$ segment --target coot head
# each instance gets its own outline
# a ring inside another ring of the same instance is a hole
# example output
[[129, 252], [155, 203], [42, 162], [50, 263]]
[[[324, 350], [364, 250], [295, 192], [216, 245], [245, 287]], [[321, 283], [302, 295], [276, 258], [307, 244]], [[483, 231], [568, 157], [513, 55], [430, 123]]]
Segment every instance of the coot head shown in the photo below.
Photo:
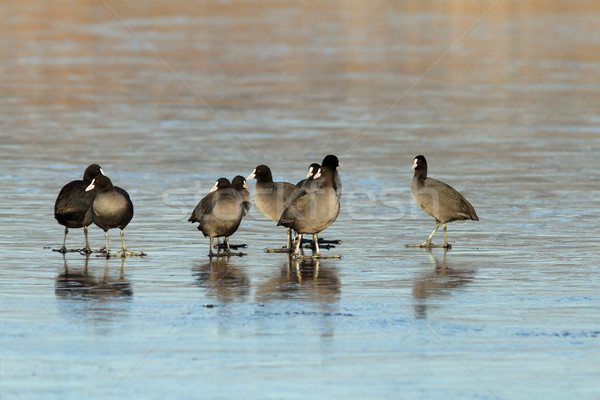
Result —
[[423, 155], [419, 155], [415, 157], [413, 162], [412, 169], [423, 171], [427, 171], [427, 163], [425, 158]]
[[254, 178], [258, 181], [268, 181], [266, 182], [272, 181], [272, 175], [271, 171], [269, 167], [265, 165], [260, 165], [255, 168], [255, 169], [252, 174], [250, 174], [247, 178], [247, 180], [254, 179]]
[[226, 178], [219, 178], [216, 182], [214, 186], [211, 188], [210, 192], [214, 192], [220, 189], [228, 187], [231, 185], [230, 181]]
[[234, 189], [239, 190], [247, 189], [249, 188], [247, 184], [246, 185], [246, 180], [243, 176], [239, 175], [234, 177], [231, 183], [231, 185]]
[[111, 181], [107, 176], [103, 175], [98, 175], [97, 177], [93, 179], [89, 186], [86, 189], [86, 191], [94, 190], [94, 189], [98, 192], [109, 191], [113, 189], [113, 185]]
[[342, 167], [342, 165], [339, 161], [339, 159], [334, 155], [328, 155], [323, 159], [322, 166], [325, 167], [329, 167], [329, 168], [334, 170], [338, 167]]
[[317, 173], [320, 168], [320, 165], [316, 163], [314, 163], [310, 165], [308, 169], [308, 173], [306, 179], [310, 179], [313, 178], [314, 180], [314, 177]]
[[90, 164], [86, 169], [84, 173], [83, 178], [84, 181], [89, 183], [95, 178], [100, 175], [104, 175], [104, 173], [101, 167], [97, 164]]

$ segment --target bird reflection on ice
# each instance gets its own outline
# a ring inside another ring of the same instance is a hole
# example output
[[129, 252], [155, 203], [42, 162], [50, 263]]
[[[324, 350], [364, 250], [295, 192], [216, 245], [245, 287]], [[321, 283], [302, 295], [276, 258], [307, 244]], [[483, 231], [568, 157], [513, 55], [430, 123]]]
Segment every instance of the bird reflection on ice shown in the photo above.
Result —
[[435, 268], [433, 271], [426, 272], [418, 277], [413, 286], [412, 293], [414, 300], [415, 317], [418, 319], [426, 319], [428, 310], [433, 305], [429, 299], [437, 298], [441, 298], [452, 295], [456, 289], [464, 286], [473, 281], [476, 271], [474, 270], [452, 268], [447, 266], [447, 248], [443, 252], [443, 257], [441, 261], [436, 258], [433, 253], [431, 248], [424, 249], [428, 254]]

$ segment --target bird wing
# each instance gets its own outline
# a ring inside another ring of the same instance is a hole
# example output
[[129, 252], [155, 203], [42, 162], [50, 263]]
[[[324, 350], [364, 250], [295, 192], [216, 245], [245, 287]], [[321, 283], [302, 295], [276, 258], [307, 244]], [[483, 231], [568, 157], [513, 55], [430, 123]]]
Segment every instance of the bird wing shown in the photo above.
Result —
[[126, 199], [130, 200], [130, 197], [128, 193], [123, 189], [115, 186], [114, 189], [114, 190], [123, 195]]
[[197, 205], [193, 211], [188, 221], [193, 223], [201, 221], [203, 215], [212, 209], [212, 201], [215, 192], [211, 192], [202, 199]]
[[309, 204], [312, 200], [311, 193], [303, 191], [301, 193], [297, 193], [297, 195], [284, 211], [279, 219], [278, 226], [280, 225], [291, 228], [297, 218], [302, 218], [301, 212], [300, 210], [304, 209], [308, 209]]
[[91, 205], [95, 196], [95, 192], [93, 191], [86, 192], [85, 189], [88, 185], [83, 181], [72, 181], [63, 187], [59, 193], [55, 203], [55, 214], [62, 215], [85, 213]]
[[[418, 205], [428, 212], [435, 208], [447, 210], [448, 213], [468, 219], [479, 220], [473, 207], [467, 199], [462, 194], [446, 183], [432, 178], [426, 178], [424, 188], [419, 190], [418, 203], [425, 202]], [[436, 218], [440, 218], [441, 216], [431, 214]], [[427, 203], [428, 208], [424, 205]], [[450, 220], [455, 220], [455, 217]], [[436, 201], [440, 203], [435, 204]]]

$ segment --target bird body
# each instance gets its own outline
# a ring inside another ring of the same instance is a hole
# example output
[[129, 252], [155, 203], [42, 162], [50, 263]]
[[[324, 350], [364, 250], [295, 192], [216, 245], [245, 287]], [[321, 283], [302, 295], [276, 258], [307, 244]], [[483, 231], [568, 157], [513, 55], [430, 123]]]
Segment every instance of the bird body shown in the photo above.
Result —
[[292, 196], [296, 190], [296, 186], [287, 182], [274, 182], [270, 168], [265, 165], [258, 165], [250, 176], [246, 180], [256, 179], [255, 202], [256, 206], [263, 215], [275, 222], [279, 220], [280, 216], [287, 206], [290, 196]]
[[128, 194], [113, 188], [113, 190], [99, 192], [96, 197], [93, 203], [92, 214], [93, 220], [95, 224], [105, 231], [115, 228], [124, 229], [132, 219], [134, 211], [132, 202]]
[[88, 182], [81, 180], [76, 180], [65, 185], [61, 190], [55, 202], [55, 217], [60, 224], [68, 228], [81, 228], [85, 226], [89, 226], [92, 222], [91, 206], [95, 196], [94, 192], [86, 192], [85, 190], [92, 180]]
[[439, 222], [444, 224], [450, 222], [460, 220], [479, 220], [475, 210], [466, 198], [448, 184], [432, 178], [427, 178], [423, 180], [414, 177], [411, 186], [411, 192], [417, 205]]
[[301, 192], [286, 209], [277, 224], [288, 227], [300, 234], [313, 233], [318, 233], [325, 229], [334, 222], [339, 214], [340, 208], [340, 204], [335, 191], [328, 181], [332, 181], [332, 177], [320, 180], [318, 179], [314, 180], [315, 184], [306, 190]]

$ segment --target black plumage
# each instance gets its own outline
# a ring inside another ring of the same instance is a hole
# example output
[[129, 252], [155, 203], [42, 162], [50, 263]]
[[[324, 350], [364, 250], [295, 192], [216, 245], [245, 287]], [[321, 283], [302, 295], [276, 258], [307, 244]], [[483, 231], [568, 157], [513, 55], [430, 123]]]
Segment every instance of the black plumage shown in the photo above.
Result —
[[86, 190], [89, 191], [95, 190], [96, 195], [92, 204], [92, 219], [95, 225], [104, 230], [105, 236], [105, 251], [107, 256], [110, 256], [108, 230], [119, 227], [122, 247], [116, 255], [125, 257], [130, 254], [127, 250], [124, 239], [124, 229], [132, 219], [134, 214], [134, 209], [133, 204], [128, 193], [122, 188], [113, 186], [111, 181], [106, 175], [100, 175], [93, 180]]
[[90, 164], [85, 171], [82, 180], [74, 180], [65, 185], [61, 190], [55, 202], [54, 215], [59, 224], [65, 226], [63, 245], [59, 251], [66, 252], [66, 240], [69, 228], [84, 228], [85, 247], [82, 251], [91, 252], [88, 239], [88, 227], [92, 222], [92, 215], [91, 208], [95, 195], [93, 192], [86, 192], [86, 189], [93, 179], [102, 174], [102, 168], [97, 164]]

